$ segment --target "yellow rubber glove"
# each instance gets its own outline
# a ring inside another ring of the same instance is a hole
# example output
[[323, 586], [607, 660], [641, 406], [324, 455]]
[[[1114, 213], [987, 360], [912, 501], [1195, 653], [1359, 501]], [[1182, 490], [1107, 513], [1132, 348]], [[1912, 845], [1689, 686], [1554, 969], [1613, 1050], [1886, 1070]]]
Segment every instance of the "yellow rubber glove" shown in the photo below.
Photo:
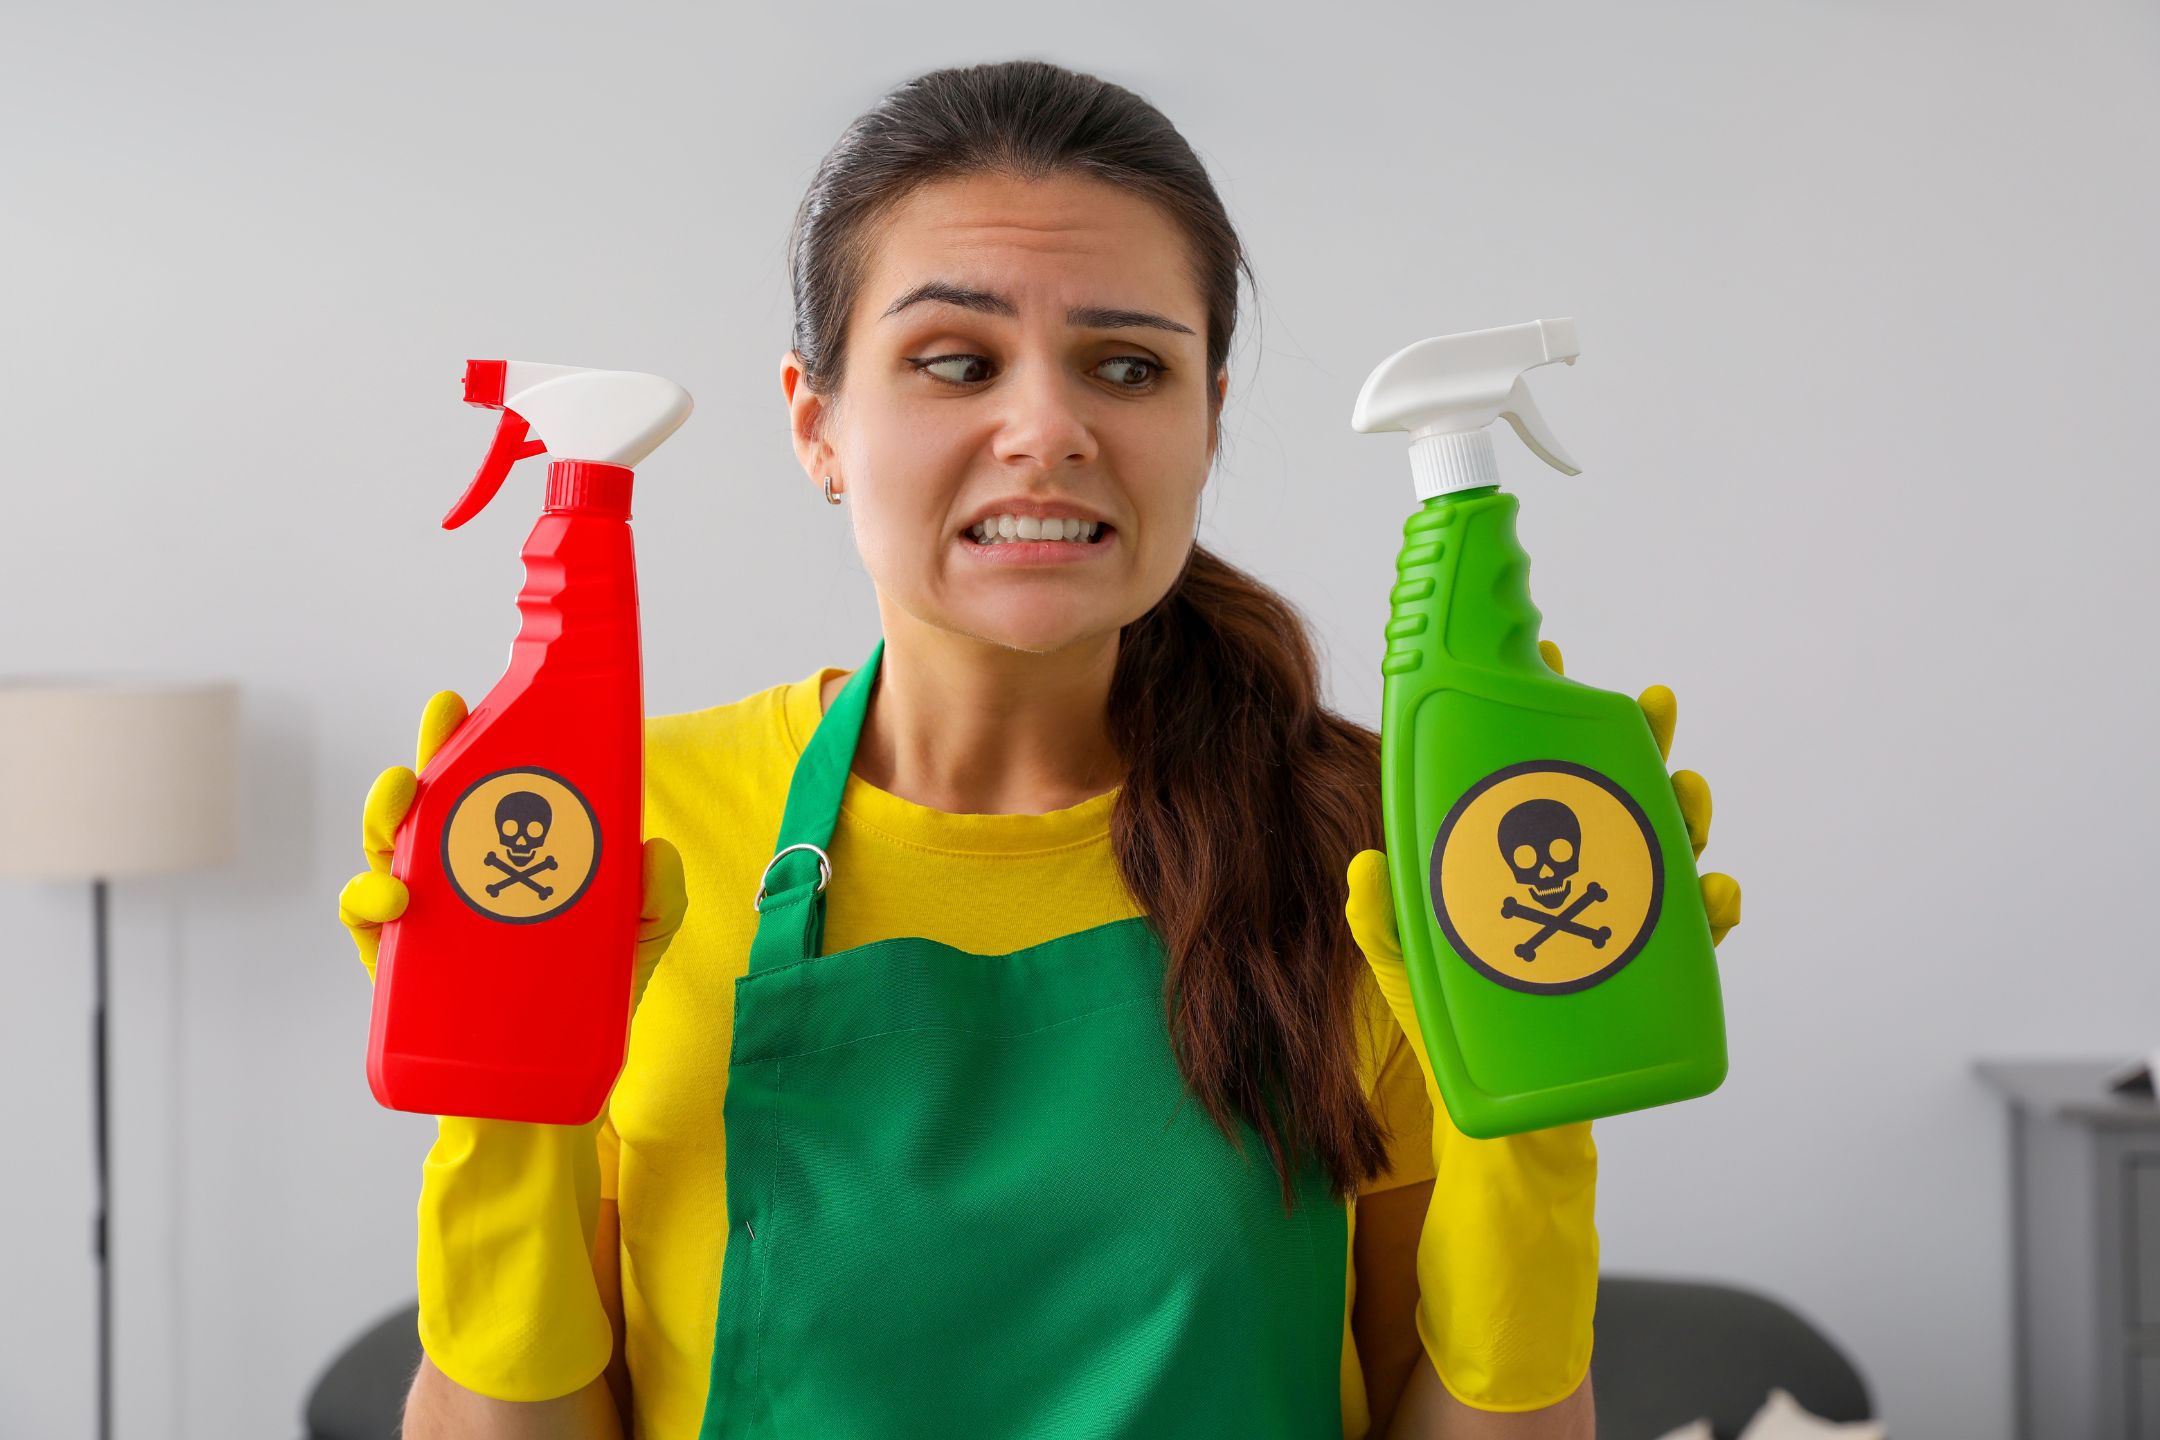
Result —
[[[501, 1400], [538, 1401], [575, 1393], [601, 1374], [612, 1356], [613, 1334], [592, 1267], [591, 1251], [598, 1220], [600, 1174], [595, 1139], [606, 1109], [584, 1125], [568, 1126], [438, 1115], [438, 1136], [424, 1163], [418, 1218], [419, 1339], [433, 1363], [462, 1387]], [[417, 774], [468, 714], [455, 691], [433, 695], [424, 710], [414, 768], [391, 767], [376, 778], [363, 809], [363, 841], [369, 869], [353, 877], [341, 891], [338, 907], [372, 983], [382, 924], [401, 916], [409, 899], [406, 886], [390, 874], [394, 836], [417, 792]], [[655, 838], [643, 844], [643, 896], [635, 950], [633, 1012], [687, 909], [682, 860], [671, 842]]]
[[[1420, 1290], [1416, 1321], [1423, 1344], [1444, 1384], [1459, 1400], [1478, 1408], [1508, 1412], [1541, 1408], [1572, 1394], [1590, 1365], [1598, 1267], [1594, 1206], [1597, 1154], [1589, 1120], [1486, 1140], [1462, 1135], [1448, 1116], [1414, 1011], [1383, 850], [1364, 850], [1349, 862], [1346, 913], [1351, 930], [1421, 1067], [1434, 1115], [1435, 1186], [1416, 1257]], [[1697, 858], [1707, 842], [1711, 810], [1709, 786], [1695, 771], [1679, 771], [1671, 777]], [[1700, 877], [1714, 945], [1740, 920], [1740, 889], [1731, 876], [1712, 873]], [[1663, 757], [1669, 757], [1676, 710], [1672, 691], [1656, 684], [1637, 697]], [[1560, 651], [1549, 641], [1540, 641], [1540, 653], [1556, 674], [1562, 670]]]

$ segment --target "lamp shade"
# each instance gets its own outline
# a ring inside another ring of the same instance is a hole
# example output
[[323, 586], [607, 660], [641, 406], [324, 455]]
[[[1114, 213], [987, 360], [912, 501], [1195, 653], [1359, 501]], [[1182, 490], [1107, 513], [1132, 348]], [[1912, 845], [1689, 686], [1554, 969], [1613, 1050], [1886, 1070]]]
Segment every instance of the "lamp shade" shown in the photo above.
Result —
[[239, 835], [238, 687], [227, 681], [181, 681], [121, 676], [0, 677], [0, 875], [49, 879], [80, 879], [183, 870], [223, 863], [237, 854]]

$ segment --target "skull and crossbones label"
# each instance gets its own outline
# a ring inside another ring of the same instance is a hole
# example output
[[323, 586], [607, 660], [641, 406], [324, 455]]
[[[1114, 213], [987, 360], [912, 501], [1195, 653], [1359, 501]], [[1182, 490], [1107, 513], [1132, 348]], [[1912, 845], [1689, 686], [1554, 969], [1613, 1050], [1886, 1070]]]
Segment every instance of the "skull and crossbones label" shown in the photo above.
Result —
[[473, 782], [462, 794], [443, 833], [443, 867], [464, 901], [488, 917], [513, 923], [528, 923], [552, 917], [577, 901], [597, 868], [601, 836], [590, 804], [563, 776], [537, 767], [501, 770]]
[[1656, 837], [1639, 803], [1610, 778], [1588, 766], [1557, 759], [1514, 764], [1484, 776], [1457, 800], [1435, 832], [1429, 867], [1432, 912], [1459, 957], [1488, 978], [1518, 991], [1546, 994], [1572, 993], [1607, 980], [1638, 953], [1654, 929], [1662, 901], [1663, 863]]

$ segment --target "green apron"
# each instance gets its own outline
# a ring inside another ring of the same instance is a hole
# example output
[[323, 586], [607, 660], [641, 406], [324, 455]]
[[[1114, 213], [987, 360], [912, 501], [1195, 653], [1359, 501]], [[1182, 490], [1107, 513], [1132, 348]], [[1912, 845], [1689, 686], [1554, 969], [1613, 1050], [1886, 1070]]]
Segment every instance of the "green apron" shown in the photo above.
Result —
[[728, 1229], [702, 1438], [736, 1440], [871, 1440], [1129, 1437], [1338, 1438], [1348, 1215], [1310, 1158], [1289, 1216], [1263, 1141], [1243, 1120], [1242, 1157], [1187, 1091], [1173, 1058], [1163, 1008], [1164, 952], [1143, 916], [1113, 921], [1000, 956], [914, 936], [821, 955], [824, 886], [834, 880], [826, 854], [884, 645], [882, 638], [816, 727], [793, 774], [746, 974], [737, 980], [725, 1114]]

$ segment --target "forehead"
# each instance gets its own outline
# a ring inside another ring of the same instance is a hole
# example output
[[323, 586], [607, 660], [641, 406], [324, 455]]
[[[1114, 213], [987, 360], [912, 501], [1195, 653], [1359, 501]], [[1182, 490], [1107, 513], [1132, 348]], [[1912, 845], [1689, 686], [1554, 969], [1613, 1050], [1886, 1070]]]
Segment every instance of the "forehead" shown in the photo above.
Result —
[[1145, 306], [1204, 331], [1204, 307], [1190, 264], [1190, 248], [1181, 228], [1157, 202], [1111, 183], [1074, 175], [1027, 180], [1009, 176], [975, 175], [918, 186], [889, 211], [875, 242], [856, 309], [874, 320], [894, 298], [925, 280], [940, 279], [1009, 294], [1025, 313], [1037, 307], [1081, 303]]

